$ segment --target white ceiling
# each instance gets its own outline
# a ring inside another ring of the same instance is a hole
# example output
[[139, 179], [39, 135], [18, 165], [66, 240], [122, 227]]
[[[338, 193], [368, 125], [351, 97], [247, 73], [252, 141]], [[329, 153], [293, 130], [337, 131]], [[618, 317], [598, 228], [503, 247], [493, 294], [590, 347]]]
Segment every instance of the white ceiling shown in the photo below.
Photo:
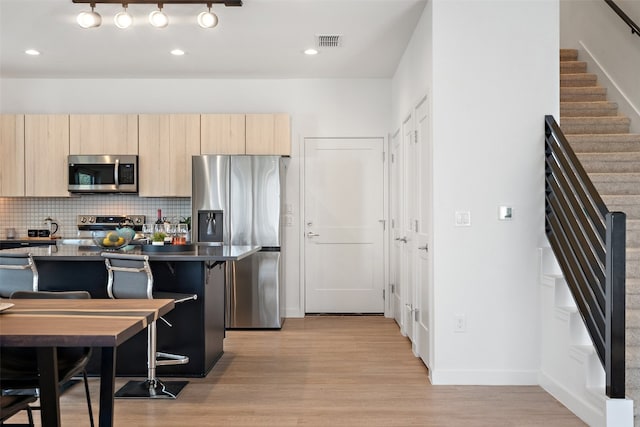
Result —
[[[213, 10], [219, 17], [219, 25], [213, 29], [202, 29], [195, 22], [196, 15], [206, 9], [204, 5], [165, 5], [164, 10], [171, 22], [165, 29], [155, 29], [148, 24], [147, 15], [155, 5], [131, 5], [128, 10], [134, 17], [134, 26], [123, 31], [113, 24], [113, 17], [122, 7], [114, 4], [96, 4], [96, 11], [102, 15], [102, 26], [84, 30], [75, 23], [77, 13], [91, 9], [85, 4], [75, 4], [70, 0], [0, 0], [0, 77], [7, 78], [284, 78], [386, 78], [391, 77], [418, 21], [427, 0], [244, 0], [242, 8], [214, 5]], [[339, 34], [343, 36], [343, 46], [338, 48], [322, 48], [320, 54], [312, 57], [302, 54], [303, 49], [314, 46], [316, 34]], [[187, 51], [183, 57], [176, 57], [168, 54], [174, 47]], [[42, 54], [34, 58], [23, 53], [27, 49], [38, 49]]]

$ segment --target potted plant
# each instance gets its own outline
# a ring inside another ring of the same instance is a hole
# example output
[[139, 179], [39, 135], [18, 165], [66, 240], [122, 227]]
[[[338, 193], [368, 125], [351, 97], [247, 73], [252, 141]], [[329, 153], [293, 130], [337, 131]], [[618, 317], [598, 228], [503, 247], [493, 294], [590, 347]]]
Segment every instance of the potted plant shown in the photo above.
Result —
[[166, 236], [166, 234], [162, 232], [154, 232], [152, 238], [152, 245], [164, 245], [164, 241]]

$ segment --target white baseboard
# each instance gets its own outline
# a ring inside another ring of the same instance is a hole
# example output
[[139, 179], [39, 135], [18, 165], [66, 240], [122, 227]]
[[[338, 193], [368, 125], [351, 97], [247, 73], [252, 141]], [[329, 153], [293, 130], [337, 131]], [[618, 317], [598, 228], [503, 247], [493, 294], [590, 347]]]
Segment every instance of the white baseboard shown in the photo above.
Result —
[[539, 374], [539, 385], [546, 391], [565, 406], [572, 412], [590, 426], [594, 427], [599, 426], [605, 426], [606, 422], [604, 408], [605, 402], [605, 398], [602, 399], [602, 408], [598, 408], [569, 390], [549, 376], [545, 373], [541, 371]]

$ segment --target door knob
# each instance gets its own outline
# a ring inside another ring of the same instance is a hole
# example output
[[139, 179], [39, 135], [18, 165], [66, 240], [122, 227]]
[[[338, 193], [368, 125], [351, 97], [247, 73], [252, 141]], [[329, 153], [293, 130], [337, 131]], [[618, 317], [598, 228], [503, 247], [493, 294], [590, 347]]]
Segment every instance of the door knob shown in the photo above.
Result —
[[421, 246], [416, 249], [420, 250], [424, 250], [428, 252], [428, 245], [425, 244], [424, 246]]
[[310, 232], [307, 233], [307, 237], [311, 238], [312, 237], [316, 237], [320, 235], [316, 233], [310, 231]]
[[406, 237], [401, 237], [403, 238], [395, 238], [396, 241], [400, 241], [404, 243], [407, 243], [408, 241]]

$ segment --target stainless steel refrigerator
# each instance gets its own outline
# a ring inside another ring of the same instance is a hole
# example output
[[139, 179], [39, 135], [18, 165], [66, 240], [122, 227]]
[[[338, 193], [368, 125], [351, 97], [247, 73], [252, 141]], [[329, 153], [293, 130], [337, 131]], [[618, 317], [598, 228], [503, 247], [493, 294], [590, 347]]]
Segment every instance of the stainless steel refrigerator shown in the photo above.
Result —
[[226, 307], [225, 316], [227, 328], [281, 328], [284, 318], [283, 269], [281, 253], [281, 212], [287, 162], [287, 158], [277, 156], [223, 155], [193, 156], [192, 181], [192, 240], [214, 244], [249, 245], [258, 245], [262, 247], [261, 251], [240, 261], [227, 263], [226, 280]]

